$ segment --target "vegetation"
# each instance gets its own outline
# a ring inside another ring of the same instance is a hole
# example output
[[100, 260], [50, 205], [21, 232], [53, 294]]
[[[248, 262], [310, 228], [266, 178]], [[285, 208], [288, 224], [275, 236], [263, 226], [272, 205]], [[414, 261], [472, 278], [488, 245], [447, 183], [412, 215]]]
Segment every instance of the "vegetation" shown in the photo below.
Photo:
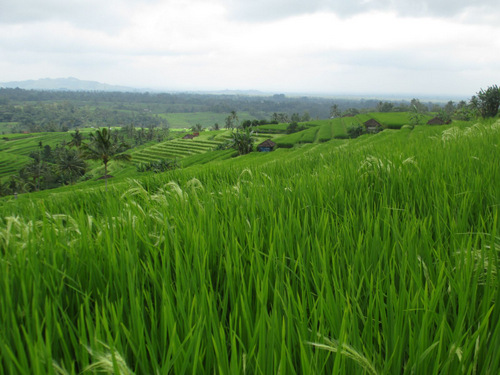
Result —
[[176, 160], [166, 159], [155, 161], [146, 163], [142, 163], [137, 166], [137, 172], [149, 172], [160, 173], [168, 171], [174, 169], [179, 168], [179, 164]]
[[105, 192], [93, 189], [67, 189], [64, 193], [35, 196], [2, 203], [0, 279], [4, 288], [0, 298], [0, 367], [7, 373], [79, 373], [92, 370], [119, 373], [326, 373], [378, 374], [391, 373], [497, 373], [500, 368], [499, 352], [498, 265], [499, 242], [498, 193], [499, 170], [494, 155], [500, 141], [500, 124], [489, 122], [473, 126], [419, 127], [360, 137], [340, 147], [331, 142], [265, 154], [254, 154], [197, 168], [173, 171], [113, 186], [111, 194], [121, 199], [103, 199]]
[[350, 126], [347, 130], [347, 131], [349, 138], [356, 138], [360, 136], [365, 133], [365, 129], [362, 125], [359, 125], [355, 126]]
[[232, 133], [231, 138], [232, 147], [236, 149], [239, 155], [243, 155], [252, 152], [254, 143], [255, 140], [253, 136], [253, 132], [247, 129], [243, 131], [236, 131]]
[[102, 129], [90, 134], [90, 142], [82, 144], [80, 148], [84, 157], [88, 159], [98, 160], [102, 161], [104, 168], [104, 176], [106, 192], [108, 187], [107, 181], [109, 176], [108, 173], [108, 164], [110, 160], [119, 160], [130, 161], [132, 155], [121, 153], [126, 150], [128, 146], [122, 142], [119, 142], [117, 138], [112, 138], [112, 133], [108, 129], [104, 128]]
[[485, 90], [481, 89], [477, 94], [477, 99], [474, 97], [473, 99], [474, 103], [478, 108], [483, 118], [493, 117], [497, 115], [500, 104], [500, 90], [497, 85], [493, 85]]
[[[457, 111], [473, 110], [473, 105], [448, 103], [442, 110], [453, 117], [452, 124], [437, 126], [409, 126], [408, 112], [368, 112], [349, 117], [298, 122], [305, 129], [285, 135], [289, 124], [267, 125], [275, 142], [282, 147], [269, 153], [239, 152], [239, 148], [222, 149], [225, 143], [235, 144], [235, 136], [256, 139], [254, 125], [232, 131], [204, 131], [194, 139], [180, 139], [185, 132], [171, 132], [168, 140], [156, 138], [158, 129], [124, 127], [117, 131], [80, 129], [82, 141], [79, 149], [62, 144], [80, 137], [66, 133], [8, 135], [0, 143], [0, 167], [22, 157], [26, 172], [8, 177], [0, 185], [1, 189], [24, 187], [31, 193], [0, 198], [0, 373], [12, 374], [71, 374], [94, 373], [139, 374], [187, 373], [298, 374], [491, 374], [500, 373], [500, 281], [498, 274], [500, 255], [500, 170], [496, 156], [500, 142], [500, 120], [456, 121]], [[102, 157], [132, 154], [136, 165], [110, 165], [111, 172], [118, 171], [106, 189], [97, 181], [80, 182], [89, 172], [106, 166]], [[384, 131], [346, 139], [353, 128], [372, 118], [384, 125]], [[54, 190], [36, 191], [57, 183], [57, 176], [66, 176], [65, 185]], [[139, 135], [144, 138], [136, 148], [126, 150], [124, 143]], [[79, 150], [98, 159], [84, 164]], [[241, 151], [251, 151], [253, 147], [244, 142]], [[163, 157], [176, 151], [182, 157]]]

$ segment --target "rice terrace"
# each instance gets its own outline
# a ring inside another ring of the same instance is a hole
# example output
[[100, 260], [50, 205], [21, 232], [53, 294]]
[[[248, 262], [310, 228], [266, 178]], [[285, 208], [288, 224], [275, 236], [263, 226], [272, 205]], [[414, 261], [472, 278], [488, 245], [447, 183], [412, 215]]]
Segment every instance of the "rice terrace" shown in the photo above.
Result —
[[76, 92], [0, 88], [0, 374], [19, 374], [500, 374], [500, 357], [500, 147], [499, 88], [495, 85], [471, 94], [470, 101], [429, 103], [419, 100], [370, 101], [274, 96]]

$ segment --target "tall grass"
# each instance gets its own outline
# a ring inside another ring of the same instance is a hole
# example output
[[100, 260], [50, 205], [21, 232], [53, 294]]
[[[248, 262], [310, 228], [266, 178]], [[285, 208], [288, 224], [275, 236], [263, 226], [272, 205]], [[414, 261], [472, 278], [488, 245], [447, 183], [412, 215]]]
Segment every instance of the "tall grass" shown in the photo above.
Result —
[[498, 262], [500, 247], [499, 220], [500, 174], [497, 157], [500, 140], [500, 123], [467, 127], [389, 131], [344, 142], [318, 144], [261, 156], [241, 157], [151, 177], [130, 181], [126, 188], [115, 187], [107, 194], [97, 189], [3, 203], [0, 236], [0, 367], [4, 373], [35, 374], [78, 374], [84, 372], [151, 374], [176, 373], [310, 374], [327, 373], [364, 374], [440, 374], [449, 373], [494, 374], [500, 371], [500, 324]]

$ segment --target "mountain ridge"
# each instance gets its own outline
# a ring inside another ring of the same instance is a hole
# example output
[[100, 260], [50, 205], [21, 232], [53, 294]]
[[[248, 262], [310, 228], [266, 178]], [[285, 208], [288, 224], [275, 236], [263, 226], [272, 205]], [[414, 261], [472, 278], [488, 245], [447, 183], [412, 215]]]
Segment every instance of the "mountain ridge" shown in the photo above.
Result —
[[95, 81], [82, 80], [72, 77], [65, 78], [45, 78], [34, 80], [15, 81], [7, 82], [0, 82], [0, 87], [7, 88], [18, 88], [30, 90], [64, 91], [106, 91], [110, 92], [114, 91], [125, 92], [130, 92], [145, 91], [130, 87], [108, 84]]

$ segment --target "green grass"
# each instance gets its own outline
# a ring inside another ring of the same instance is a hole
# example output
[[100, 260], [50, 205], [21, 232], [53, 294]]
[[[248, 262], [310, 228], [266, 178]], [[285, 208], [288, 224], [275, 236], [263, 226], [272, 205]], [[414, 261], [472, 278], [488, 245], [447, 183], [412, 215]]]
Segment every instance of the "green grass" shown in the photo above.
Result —
[[316, 137], [320, 127], [316, 126], [301, 131], [284, 136], [278, 137], [274, 140], [276, 144], [280, 147], [289, 148], [295, 145], [307, 143], [312, 143], [316, 141]]
[[330, 120], [325, 120], [319, 123], [320, 127], [318, 134], [318, 142], [325, 142], [330, 140], [334, 138], [340, 139], [344, 139], [348, 137], [347, 135], [347, 131], [346, 127], [342, 118], [337, 118]]
[[[370, 113], [369, 115], [383, 125], [388, 128], [393, 129], [400, 129], [402, 126], [410, 123], [410, 112], [395, 112], [393, 113]], [[424, 125], [429, 120], [435, 116], [433, 115], [425, 115], [422, 121], [423, 121]]]
[[[170, 158], [182, 158], [196, 154], [205, 153], [211, 151], [225, 141], [220, 133], [216, 139], [216, 135], [207, 135], [203, 134], [193, 139], [181, 139], [179, 138], [172, 140], [154, 144], [131, 153], [133, 163], [141, 163]], [[208, 139], [213, 137], [213, 139]]]
[[9, 176], [16, 174], [24, 165], [28, 164], [30, 160], [29, 155], [32, 151], [40, 150], [39, 145], [41, 141], [43, 146], [47, 145], [54, 147], [64, 140], [69, 141], [70, 137], [69, 133], [34, 133], [32, 134], [7, 134], [1, 137], [0, 138], [0, 179], [4, 179]]
[[290, 124], [288, 123], [282, 123], [280, 124], [272, 124], [260, 125], [254, 128], [254, 130], [260, 133], [277, 134], [282, 134], [286, 133], [287, 129], [288, 128]]
[[[211, 127], [217, 122], [221, 128], [225, 126], [225, 120], [229, 114], [227, 113], [201, 112], [194, 112], [192, 113], [172, 113], [160, 114], [160, 116], [168, 120], [169, 123], [172, 128], [190, 128], [197, 124], [201, 124], [204, 128]], [[238, 117], [241, 122], [247, 119], [255, 119], [255, 117], [246, 112], [239, 112]]]
[[97, 182], [0, 200], [0, 368], [4, 374], [79, 374], [83, 372], [151, 374], [159, 373], [336, 374], [495, 374], [500, 372], [500, 280], [498, 276], [500, 248], [500, 170], [496, 156], [500, 142], [500, 122], [391, 130], [354, 139], [305, 144], [299, 148], [231, 157], [232, 150], [190, 156], [199, 160], [186, 168], [133, 180], [117, 177], [106, 194]]

